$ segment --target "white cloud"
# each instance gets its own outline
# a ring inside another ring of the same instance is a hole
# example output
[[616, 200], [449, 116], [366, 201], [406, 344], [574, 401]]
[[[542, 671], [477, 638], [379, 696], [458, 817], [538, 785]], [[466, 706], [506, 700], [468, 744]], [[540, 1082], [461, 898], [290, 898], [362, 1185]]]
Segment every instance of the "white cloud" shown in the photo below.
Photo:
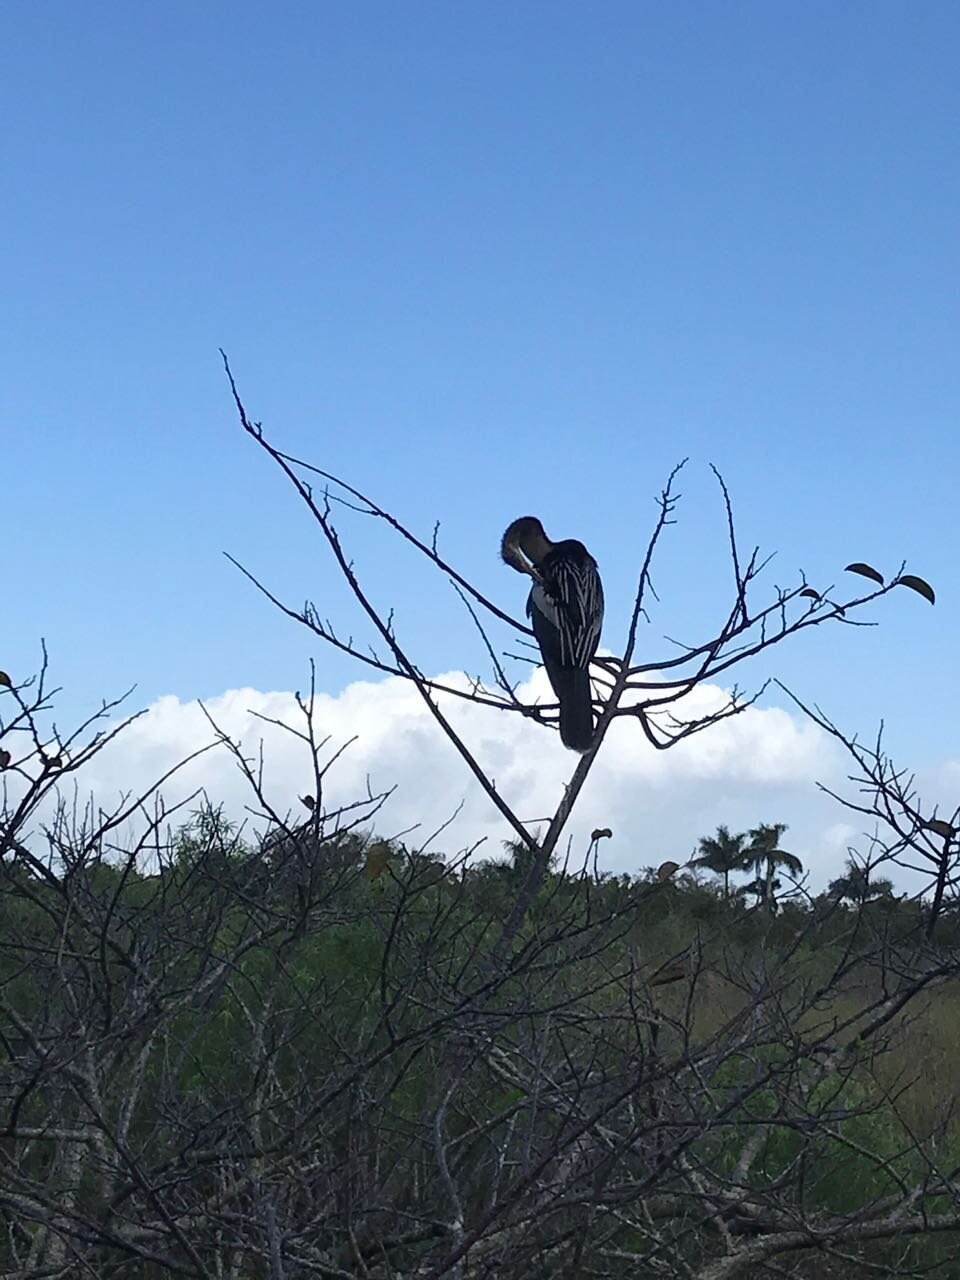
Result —
[[[817, 779], [842, 788], [843, 762], [834, 743], [812, 723], [783, 708], [750, 708], [663, 753], [651, 748], [634, 721], [617, 721], [609, 735], [568, 829], [574, 862], [583, 858], [591, 828], [612, 827], [613, 839], [603, 842], [600, 865], [611, 871], [634, 871], [669, 858], [684, 862], [700, 837], [723, 823], [738, 831], [761, 822], [784, 821], [791, 827], [785, 846], [802, 857], [816, 889], [840, 872], [855, 831], [835, 804], [815, 790]], [[510, 831], [425, 708], [413, 686], [397, 678], [352, 683], [338, 695], [318, 694], [314, 708], [318, 736], [329, 737], [328, 752], [355, 738], [329, 775], [324, 801], [329, 809], [365, 795], [368, 777], [373, 791], [397, 788], [376, 821], [379, 831], [388, 835], [420, 824], [407, 841], [413, 847], [463, 806], [455, 822], [436, 843], [449, 854], [485, 838], [483, 854], [497, 854]], [[521, 717], [447, 697], [443, 710], [502, 794], [524, 820], [546, 819], [558, 802], [577, 758], [563, 749], [556, 734]], [[79, 787], [105, 805], [120, 793], [143, 788], [214, 735], [201, 707], [171, 695], [161, 698], [79, 774]], [[246, 688], [227, 692], [204, 703], [217, 726], [254, 757], [263, 743], [265, 793], [276, 809], [302, 814], [296, 797], [313, 790], [312, 770], [304, 744], [266, 720], [303, 728], [293, 693]], [[234, 758], [222, 747], [205, 753], [164, 785], [165, 799], [172, 804], [199, 786], [234, 818], [255, 802]], [[703, 686], [684, 702], [684, 716], [702, 715], [724, 704], [726, 692], [715, 686]], [[542, 670], [536, 672], [519, 692], [522, 700], [550, 697]], [[454, 672], [439, 679], [463, 688], [467, 678]]]

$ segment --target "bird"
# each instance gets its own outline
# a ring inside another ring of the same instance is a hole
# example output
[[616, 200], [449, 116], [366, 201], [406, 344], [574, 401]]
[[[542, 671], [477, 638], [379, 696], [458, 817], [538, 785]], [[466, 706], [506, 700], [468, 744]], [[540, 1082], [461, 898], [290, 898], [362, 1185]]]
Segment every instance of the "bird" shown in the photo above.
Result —
[[597, 564], [584, 545], [573, 538], [553, 543], [546, 535], [540, 519], [528, 515], [512, 521], [500, 541], [503, 562], [534, 579], [526, 607], [552, 688], [559, 702], [559, 729], [564, 747], [582, 754], [590, 749], [594, 728], [589, 666], [599, 643], [604, 607], [603, 591]]

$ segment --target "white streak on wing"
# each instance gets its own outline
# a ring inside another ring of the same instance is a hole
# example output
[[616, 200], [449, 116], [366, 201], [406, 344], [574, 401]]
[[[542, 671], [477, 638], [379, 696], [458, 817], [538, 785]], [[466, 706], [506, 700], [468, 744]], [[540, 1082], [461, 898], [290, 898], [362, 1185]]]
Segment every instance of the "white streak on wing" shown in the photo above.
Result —
[[599, 576], [594, 565], [587, 563], [572, 563], [565, 561], [556, 567], [552, 582], [558, 598], [554, 613], [560, 634], [561, 660], [565, 666], [586, 668], [595, 652], [599, 639], [603, 613], [603, 596]]
[[556, 602], [547, 592], [541, 583], [537, 583], [531, 590], [527, 608], [528, 617], [532, 607], [536, 607], [554, 627], [560, 630], [560, 620]]

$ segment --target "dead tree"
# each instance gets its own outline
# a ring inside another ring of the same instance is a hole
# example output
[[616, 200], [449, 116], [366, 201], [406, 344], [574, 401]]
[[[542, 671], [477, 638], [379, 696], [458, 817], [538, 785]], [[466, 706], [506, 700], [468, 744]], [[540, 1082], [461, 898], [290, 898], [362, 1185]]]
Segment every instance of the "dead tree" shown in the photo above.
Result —
[[[285, 611], [326, 643], [413, 684], [521, 850], [511, 867], [478, 865], [470, 848], [439, 858], [429, 837], [411, 848], [370, 834], [389, 793], [372, 791], [332, 806], [328, 781], [346, 745], [327, 741], [311, 695], [300, 698], [296, 733], [313, 779], [296, 818], [267, 803], [269, 765], [211, 726], [212, 744], [232, 752], [250, 787], [250, 830], [232, 827], [212, 803], [168, 812], [154, 786], [110, 808], [73, 806], [63, 784], [116, 732], [109, 706], [67, 738], [54, 732], [45, 684], [0, 679], [0, 914], [0, 1272], [20, 1280], [80, 1276], [376, 1280], [678, 1277], [949, 1276], [960, 1228], [959, 1139], [946, 1084], [928, 1107], [917, 1038], [933, 1044], [936, 1006], [960, 971], [953, 917], [956, 819], [926, 812], [905, 775], [851, 741], [869, 813], [887, 823], [874, 855], [928, 866], [931, 899], [844, 902], [796, 892], [776, 915], [713, 892], [674, 864], [616, 881], [552, 861], [576, 799], [614, 720], [624, 719], [660, 751], [746, 708], [759, 694], [738, 694], [709, 716], [685, 718], [684, 697], [811, 625], [859, 625], [863, 609], [902, 584], [926, 595], [926, 583], [901, 572], [886, 584], [861, 563], [853, 571], [874, 580], [869, 593], [849, 600], [800, 582], [758, 602], [760, 554], [740, 555], [723, 486], [731, 564], [731, 604], [707, 640], [678, 647], [660, 661], [637, 662], [639, 625], [650, 600], [653, 558], [676, 513], [675, 474], [664, 488], [618, 654], [593, 664], [598, 729], [541, 837], [507, 805], [445, 713], [454, 697], [552, 726], [556, 708], [520, 702], [495, 627], [524, 642], [527, 628], [477, 592], [438, 551], [357, 490], [282, 454], [237, 404], [246, 430], [288, 476], [326, 539], [335, 564], [379, 637], [380, 653], [367, 653], [309, 606]], [[493, 673], [465, 691], [428, 678], [363, 586], [331, 516], [347, 508], [386, 524], [454, 583], [475, 622]]]
[[[618, 656], [596, 658], [591, 671], [599, 714], [593, 744], [579, 759], [541, 836], [511, 808], [443, 710], [448, 699], [463, 699], [498, 712], [528, 717], [545, 724], [556, 723], [557, 707], [521, 704], [503, 663], [507, 656], [492, 640], [487, 628], [504, 625], [522, 644], [533, 632], [482, 594], [439, 553], [436, 525], [431, 540], [418, 536], [395, 515], [351, 484], [317, 466], [284, 453], [247, 414], [225, 354], [220, 352], [243, 430], [285, 475], [328, 545], [336, 572], [342, 577], [380, 642], [383, 651], [364, 650], [308, 602], [299, 609], [282, 603], [255, 575], [232, 561], [277, 607], [319, 639], [373, 669], [412, 682], [439, 727], [510, 830], [536, 854], [502, 932], [501, 949], [507, 948], [556, 850], [571, 813], [612, 723], [630, 719], [653, 749], [666, 750], [755, 704], [767, 685], [745, 695], [734, 683], [725, 706], [707, 715], [686, 717], [683, 702], [701, 685], [732, 678], [738, 667], [809, 628], [827, 625], [862, 626], [860, 613], [902, 585], [933, 601], [933, 591], [924, 580], [901, 569], [888, 581], [870, 565], [855, 561], [846, 568], [874, 584], [867, 593], [836, 599], [834, 588], [816, 589], [801, 575], [793, 587], [774, 587], [764, 599], [756, 600], [760, 577], [769, 562], [756, 546], [746, 556], [739, 547], [729, 492], [720, 473], [712, 468], [722, 496], [730, 563], [730, 604], [709, 638], [693, 643], [672, 643], [673, 653], [659, 660], [637, 661], [639, 627], [653, 592], [651, 576], [659, 544], [675, 520], [679, 496], [675, 486], [685, 462], [677, 464], [657, 500], [657, 514], [638, 573], [637, 585]], [[473, 620], [492, 670], [486, 680], [476, 677], [467, 691], [443, 684], [425, 675], [396, 632], [392, 608], [373, 601], [364, 586], [333, 520], [334, 507], [382, 522], [449, 580]]]

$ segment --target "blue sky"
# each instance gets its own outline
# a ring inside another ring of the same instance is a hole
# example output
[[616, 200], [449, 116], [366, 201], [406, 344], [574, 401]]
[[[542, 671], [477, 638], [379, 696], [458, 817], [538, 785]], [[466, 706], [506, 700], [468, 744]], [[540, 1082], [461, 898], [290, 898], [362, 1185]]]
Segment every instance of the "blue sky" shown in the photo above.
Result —
[[[935, 610], [906, 591], [877, 608], [878, 631], [823, 630], [769, 657], [754, 673], [779, 675], [849, 728], [871, 733], [884, 715], [895, 754], [918, 765], [956, 752], [956, 523], [960, 404], [960, 9], [949, 3], [454, 4], [288, 3], [39, 4], [9, 0], [0, 19], [4, 270], [0, 308], [6, 605], [0, 665], [18, 674], [32, 666], [44, 635], [69, 713], [138, 682], [137, 699], [212, 697], [230, 688], [294, 689], [315, 653], [322, 687], [336, 693], [357, 673], [270, 609], [220, 555], [227, 549], [295, 603], [307, 596], [362, 635], [304, 514], [237, 426], [216, 349], [226, 347], [250, 410], [285, 448], [350, 477], [424, 532], [441, 520], [443, 549], [488, 592], [522, 610], [522, 584], [496, 562], [499, 533], [513, 516], [534, 510], [554, 536], [582, 536], [601, 562], [610, 604], [605, 642], [614, 647], [656, 494], [676, 459], [691, 456], [680, 523], [656, 579], [662, 603], [642, 637], [644, 653], [663, 654], [662, 634], [703, 639], [723, 602], [723, 518], [706, 464], [722, 467], [734, 496], [743, 540], [778, 553], [770, 581], [788, 581], [800, 565], [818, 585], [837, 580], [849, 559], [867, 559], [889, 572], [904, 558], [939, 589]], [[357, 564], [427, 671], [481, 661], [455, 602], [369, 526], [342, 521]]]

